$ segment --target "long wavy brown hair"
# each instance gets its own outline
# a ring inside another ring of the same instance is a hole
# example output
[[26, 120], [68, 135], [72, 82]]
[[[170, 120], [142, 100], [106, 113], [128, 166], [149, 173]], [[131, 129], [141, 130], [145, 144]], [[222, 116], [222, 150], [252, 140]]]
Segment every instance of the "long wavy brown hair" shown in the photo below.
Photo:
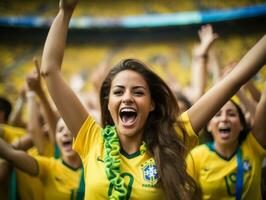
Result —
[[[145, 125], [143, 139], [147, 145], [148, 152], [155, 160], [159, 176], [159, 185], [164, 192], [166, 199], [170, 200], [185, 199], [196, 199], [201, 198], [199, 194], [199, 190], [195, 182], [188, 174], [186, 170], [186, 165], [185, 158], [188, 152], [186, 146], [187, 139], [188, 137], [179, 119], [179, 109], [175, 97], [165, 82], [156, 74], [140, 61], [135, 59], [125, 59], [111, 69], [111, 70], [103, 82], [100, 92], [100, 97], [102, 121], [102, 126], [110, 125], [114, 125], [114, 123], [108, 108], [109, 95], [112, 81], [119, 72], [126, 70], [132, 70], [140, 74], [146, 81], [149, 87], [151, 93], [151, 97], [155, 104], [155, 108], [149, 115]], [[180, 130], [177, 134], [176, 127], [177, 125]]]

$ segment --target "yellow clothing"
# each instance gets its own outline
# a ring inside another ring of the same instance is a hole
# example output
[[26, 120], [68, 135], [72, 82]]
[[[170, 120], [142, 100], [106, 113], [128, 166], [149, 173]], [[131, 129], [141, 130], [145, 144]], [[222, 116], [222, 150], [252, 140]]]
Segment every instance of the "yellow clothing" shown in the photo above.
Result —
[[[42, 200], [44, 196], [43, 189], [43, 187], [39, 179], [39, 178], [31, 176], [18, 169], [16, 169], [16, 183], [18, 195], [20, 199], [25, 200]], [[21, 137], [27, 134], [26, 130], [22, 128], [12, 126], [5, 124], [1, 124], [0, 127], [3, 131], [3, 139], [10, 144], [11, 143], [12, 143]], [[31, 152], [30, 155], [37, 155], [37, 151], [36, 148], [32, 148], [27, 152]], [[51, 151], [48, 147], [46, 152]]]
[[27, 134], [27, 131], [25, 129], [17, 127], [12, 126], [5, 124], [0, 124], [0, 129], [4, 130], [3, 131], [3, 136], [2, 136], [5, 141], [10, 144], [16, 140], [17, 139]]
[[[38, 177], [31, 176], [24, 172], [18, 169], [16, 169], [16, 182], [18, 194], [19, 198], [23, 200], [40, 200], [44, 199], [43, 185], [42, 184]], [[3, 138], [9, 143], [11, 143], [18, 139], [22, 136], [26, 134], [26, 130], [19, 128], [6, 125], [5, 124], [3, 128], [4, 132]], [[53, 145], [47, 141], [45, 143], [44, 155], [47, 156], [53, 156], [54, 150]], [[34, 156], [38, 155], [38, 151], [37, 151], [36, 147], [33, 147], [27, 151], [30, 155]]]
[[[198, 136], [194, 131], [191, 125], [188, 114], [186, 113], [188, 112], [183, 112], [185, 113], [182, 113], [180, 120], [183, 125], [188, 137], [188, 144], [186, 144], [186, 145], [189, 151], [190, 150], [194, 148], [194, 147], [198, 145], [199, 141]], [[176, 127], [177, 134], [178, 133], [179, 133], [180, 128], [178, 127]]]
[[[6, 142], [10, 144], [12, 143], [21, 137], [27, 134], [27, 130], [19, 127], [16, 127], [5, 124], [0, 124], [0, 129], [2, 129], [3, 133], [2, 137]], [[45, 145], [45, 147], [43, 155], [46, 156], [50, 156], [48, 157], [54, 156], [55, 149], [53, 144], [52, 144], [48, 139], [44, 141]], [[34, 153], [33, 155], [38, 155]], [[30, 150], [31, 152], [32, 150], [32, 149]], [[36, 148], [32, 148], [34, 149]], [[33, 150], [35, 151], [37, 150]]]
[[16, 169], [16, 173], [17, 189], [19, 195], [19, 199], [24, 200], [44, 200], [44, 192], [43, 185], [39, 178], [39, 177], [30, 176], [30, 175], [20, 170]]
[[[43, 185], [38, 177], [31, 176], [24, 172], [18, 169], [16, 169], [16, 182], [18, 194], [19, 198], [23, 200], [40, 200], [44, 199]], [[27, 134], [27, 132], [25, 129], [8, 125], [6, 124], [1, 124], [0, 127], [2, 129], [3, 133], [3, 139], [9, 143], [12, 143], [21, 137]], [[54, 155], [54, 145], [53, 145], [48, 141], [44, 141], [45, 143], [44, 156], [48, 156], [50, 157]], [[39, 154], [35, 146], [27, 151], [31, 156], [36, 156]]]
[[[44, 199], [44, 192], [43, 185], [39, 177], [32, 176], [18, 169], [16, 169], [16, 174], [17, 188], [19, 196], [21, 200], [40, 200]], [[52, 144], [47, 142], [46, 146], [45, 147], [44, 156], [51, 157], [53, 157], [54, 147]], [[34, 157], [39, 155], [36, 147], [33, 147], [27, 151], [29, 155], [34, 156]]]
[[[82, 160], [84, 168], [85, 188], [85, 199], [91, 199], [104, 200], [108, 199], [108, 193], [112, 194], [112, 186], [106, 176], [104, 160], [105, 155], [104, 150], [104, 141], [101, 134], [102, 128], [89, 116], [82, 126], [73, 144], [73, 149], [78, 152]], [[156, 166], [153, 158], [150, 157], [147, 152], [141, 155], [139, 151], [133, 154], [129, 155], [121, 149], [121, 157], [120, 155], [121, 162], [120, 166], [121, 170], [121, 176], [124, 178], [127, 189], [127, 199], [136, 200], [160, 200], [165, 199], [163, 192], [158, 186], [158, 175]], [[186, 127], [192, 129], [190, 123], [186, 123]], [[191, 137], [195, 137], [194, 131], [191, 131]]]
[[[235, 195], [237, 164], [237, 158], [236, 154], [231, 158], [227, 160], [223, 158], [216, 152], [210, 149], [208, 145], [204, 144], [199, 146], [195, 148], [191, 151], [191, 155], [188, 155], [187, 160], [188, 171], [195, 180], [200, 186], [202, 190], [203, 194], [203, 199], [218, 199], [235, 200]], [[249, 133], [249, 134], [244, 142], [241, 145], [244, 174], [243, 181], [242, 200], [248, 200], [252, 199], [261, 200], [261, 190], [260, 186], [261, 180], [261, 171], [262, 161], [266, 154], [266, 150], [258, 143], [253, 134]]]
[[[18, 169], [16, 169], [16, 174], [17, 188], [19, 196], [21, 200], [40, 200], [44, 199], [44, 196], [43, 185], [39, 177], [32, 176]], [[47, 142], [45, 149], [44, 156], [51, 157], [53, 156], [54, 149], [52, 144]], [[35, 146], [27, 151], [29, 155], [33, 156], [37, 156], [39, 155], [37, 150]]]
[[[44, 200], [44, 192], [43, 185], [39, 177], [32, 176], [18, 169], [16, 169], [16, 174], [17, 188], [20, 200]], [[37, 156], [38, 154], [37, 150], [36, 148], [32, 148], [27, 152], [32, 156]]]
[[38, 176], [40, 179], [44, 187], [45, 199], [50, 200], [63, 200], [76, 199], [77, 191], [79, 187], [80, 181], [81, 180], [82, 168], [77, 169], [73, 169], [66, 164], [60, 159], [49, 158], [41, 156], [36, 156], [35, 159], [37, 160], [39, 171]]

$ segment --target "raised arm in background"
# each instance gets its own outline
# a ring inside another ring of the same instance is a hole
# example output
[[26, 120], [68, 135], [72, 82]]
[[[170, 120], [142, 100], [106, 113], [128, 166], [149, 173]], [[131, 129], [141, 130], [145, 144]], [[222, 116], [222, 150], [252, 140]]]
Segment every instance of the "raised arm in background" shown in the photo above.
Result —
[[30, 90], [36, 93], [39, 98], [45, 119], [45, 122], [47, 122], [49, 127], [49, 139], [52, 144], [55, 144], [55, 134], [58, 117], [52, 107], [51, 104], [48, 99], [47, 95], [46, 95], [41, 83], [40, 68], [39, 63], [36, 57], [34, 57], [33, 60], [35, 66], [35, 70], [30, 74], [27, 77], [27, 85]]
[[253, 82], [254, 81], [248, 81], [244, 86], [245, 90], [248, 90], [252, 97], [254, 101], [259, 102], [261, 95], [260, 91], [256, 87]]
[[26, 87], [24, 86], [20, 89], [19, 94], [19, 96], [16, 101], [14, 108], [9, 118], [9, 123], [10, 125], [24, 128], [26, 127], [26, 123], [23, 121], [22, 117], [23, 109], [26, 99], [25, 92], [26, 94]]
[[78, 1], [76, 0], [67, 1], [65, 0], [61, 0], [59, 7], [59, 12], [53, 22], [49, 31], [45, 44], [42, 58], [41, 67], [42, 74], [46, 80], [47, 86], [51, 96], [55, 103], [60, 114], [63, 118], [74, 137], [75, 137], [83, 123], [88, 116], [88, 113], [85, 108], [82, 104], [77, 96], [69, 86], [64, 79], [61, 72], [61, 67], [63, 58], [69, 23], [75, 7]]
[[244, 84], [254, 75], [262, 68], [266, 61], [266, 36], [264, 35], [248, 52], [240, 61], [228, 75], [216, 84], [208, 91], [197, 101], [194, 104], [188, 111], [189, 118], [193, 128], [195, 132], [199, 132], [201, 129], [215, 114], [239, 89]]
[[212, 83], [213, 84], [217, 83], [220, 79], [221, 75], [221, 70], [220, 65], [218, 59], [217, 53], [217, 49], [215, 48], [211, 48], [209, 51], [208, 55], [208, 59], [207, 68], [209, 74], [210, 72], [212, 79], [211, 77]]
[[245, 85], [240, 88], [240, 89], [236, 94], [236, 96], [239, 98], [242, 108], [243, 106], [246, 114], [246, 118], [250, 126], [254, 125], [253, 124], [256, 111], [256, 107], [258, 102], [257, 102], [252, 98], [248, 96], [249, 90], [246, 90], [245, 83]]
[[[240, 101], [241, 108], [244, 109], [246, 119], [250, 127], [252, 127], [254, 120], [256, 109], [257, 104], [260, 98], [260, 93], [255, 87], [252, 82], [252, 79], [251, 79], [241, 87], [236, 94], [236, 95]], [[221, 77], [219, 78], [221, 79], [229, 74], [231, 71], [236, 65], [236, 63], [231, 63], [223, 69], [223, 73]], [[256, 96], [254, 99], [253, 94], [257, 95]], [[247, 94], [249, 93], [250, 95]], [[254, 92], [255, 90], [255, 94]]]
[[264, 88], [259, 101], [256, 107], [256, 112], [253, 126], [252, 133], [256, 138], [259, 143], [265, 148], [266, 148], [266, 132], [265, 134], [266, 126], [265, 120], [266, 116], [266, 83], [265, 81]]
[[45, 148], [45, 143], [46, 139], [41, 126], [40, 121], [40, 112], [39, 107], [37, 104], [35, 92], [31, 91], [28, 91], [26, 95], [27, 97], [28, 118], [28, 123], [27, 128], [29, 133], [32, 137], [33, 142], [37, 149], [39, 154], [42, 155], [44, 154]]
[[218, 37], [218, 35], [217, 34], [213, 32], [212, 26], [208, 24], [209, 25], [202, 26], [198, 33], [200, 40], [200, 44], [193, 48], [192, 55], [192, 65], [191, 70], [192, 72], [191, 79], [192, 94], [193, 94], [190, 98], [191, 101], [194, 102], [198, 100], [205, 92], [207, 85], [207, 71], [208, 53], [210, 48]]

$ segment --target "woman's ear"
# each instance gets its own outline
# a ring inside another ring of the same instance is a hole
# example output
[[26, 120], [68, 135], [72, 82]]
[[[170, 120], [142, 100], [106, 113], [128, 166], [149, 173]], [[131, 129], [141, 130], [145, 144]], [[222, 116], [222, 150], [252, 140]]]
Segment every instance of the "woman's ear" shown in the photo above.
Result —
[[207, 131], [211, 133], [212, 131], [212, 129], [209, 122], [207, 125]]
[[150, 111], [153, 111], [155, 108], [155, 104], [153, 100], [151, 103], [151, 106]]

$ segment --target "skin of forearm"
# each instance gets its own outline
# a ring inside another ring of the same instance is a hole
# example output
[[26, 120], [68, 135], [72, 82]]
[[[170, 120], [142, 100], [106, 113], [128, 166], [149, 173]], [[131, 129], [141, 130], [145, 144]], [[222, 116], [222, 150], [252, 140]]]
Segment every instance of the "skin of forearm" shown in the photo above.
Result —
[[[64, 53], [64, 51], [68, 29], [68, 25], [73, 11], [75, 6], [69, 6], [61, 4], [61, 6], [65, 6], [65, 9], [61, 8], [52, 25], [49, 32], [45, 43], [44, 48], [41, 65], [41, 72], [45, 79], [50, 94], [60, 114], [64, 119], [69, 128], [75, 138], [82, 124], [88, 116], [88, 112], [81, 103], [79, 99], [74, 92], [69, 86], [63, 76], [61, 72], [61, 65]], [[76, 114], [76, 117], [72, 117], [71, 118], [72, 114]], [[74, 105], [69, 107], [69, 104]], [[68, 99], [68, 101], [64, 100]]]
[[1, 138], [0, 139], [0, 157], [5, 158], [3, 159], [8, 159], [8, 158], [10, 154], [12, 149], [11, 145], [10, 145], [7, 143]]
[[8, 160], [17, 168], [31, 175], [36, 176], [38, 173], [38, 165], [36, 160], [25, 152], [20, 150], [12, 150], [10, 153], [9, 158]]
[[254, 126], [252, 132], [255, 136], [260, 144], [265, 148], [266, 148], [266, 136], [265, 132], [266, 128], [265, 120], [266, 114], [266, 82], [264, 85], [264, 89], [259, 102], [256, 108], [256, 113], [254, 122]]
[[256, 102], [259, 102], [261, 94], [259, 90], [256, 88], [252, 82], [253, 81], [249, 81], [244, 87], [249, 91], [253, 98]]
[[32, 146], [33, 148], [33, 142], [31, 137], [29, 134], [20, 138], [14, 142], [12, 143], [12, 147], [15, 149], [21, 150], [25, 151], [31, 148]]
[[26, 152], [20, 150], [16, 150], [12, 148], [12, 146], [7, 143], [2, 139], [0, 139], [0, 156], [4, 159], [8, 161], [16, 167], [22, 170], [27, 173], [31, 174], [32, 175], [37, 175], [38, 171], [38, 166], [36, 161], [33, 157], [29, 156]]
[[251, 116], [251, 121], [255, 120], [254, 119], [256, 108], [256, 103], [250, 99], [248, 98], [247, 97], [241, 89], [236, 93], [236, 95], [240, 100], [241, 104], [243, 104], [246, 109], [250, 112]]
[[[236, 80], [239, 81], [239, 84], [242, 85], [250, 79], [250, 75], [248, 74], [255, 74], [266, 62], [266, 35], [264, 35], [264, 37], [249, 51], [237, 65], [242, 66], [240, 67], [235, 67], [229, 75], [229, 77], [231, 73], [233, 73], [237, 74], [237, 77], [241, 77]], [[241, 70], [241, 68], [246, 68], [246, 70]]]
[[204, 93], [205, 92], [207, 81], [206, 83], [207, 76], [206, 78], [207, 68], [207, 59], [204, 57], [197, 57], [193, 59], [192, 68], [193, 69], [192, 76], [192, 86], [194, 95], [193, 96], [193, 102], [197, 101]]
[[38, 94], [39, 97], [41, 101], [44, 113], [45, 121], [48, 123], [49, 127], [49, 138], [52, 143], [55, 143], [55, 137], [56, 125], [58, 118], [55, 113], [51, 106], [50, 102], [48, 101], [47, 97], [44, 92], [43, 90], [42, 92]]
[[28, 131], [32, 137], [33, 142], [34, 144], [37, 148], [40, 155], [42, 155], [44, 152], [44, 144], [43, 137], [41, 137], [42, 130], [40, 126], [39, 120], [39, 111], [37, 106], [35, 96], [33, 95], [32, 97], [31, 95], [27, 97], [28, 101], [28, 108], [29, 118], [28, 127]]
[[21, 124], [22, 120], [21, 121], [22, 115], [22, 110], [24, 103], [24, 98], [20, 96], [16, 102], [14, 111], [12, 112], [9, 120], [9, 124], [14, 125], [16, 125]]
[[[45, 75], [49, 75], [51, 71], [56, 70], [60, 70], [61, 64], [63, 59], [64, 53], [63, 49], [65, 48], [66, 43], [66, 39], [68, 30], [68, 26], [72, 13], [73, 12], [69, 11], [60, 10], [53, 23], [48, 34], [47, 39], [45, 43], [42, 61], [42, 69], [45, 69], [41, 72]], [[59, 35], [62, 37], [54, 37], [54, 35]]]

